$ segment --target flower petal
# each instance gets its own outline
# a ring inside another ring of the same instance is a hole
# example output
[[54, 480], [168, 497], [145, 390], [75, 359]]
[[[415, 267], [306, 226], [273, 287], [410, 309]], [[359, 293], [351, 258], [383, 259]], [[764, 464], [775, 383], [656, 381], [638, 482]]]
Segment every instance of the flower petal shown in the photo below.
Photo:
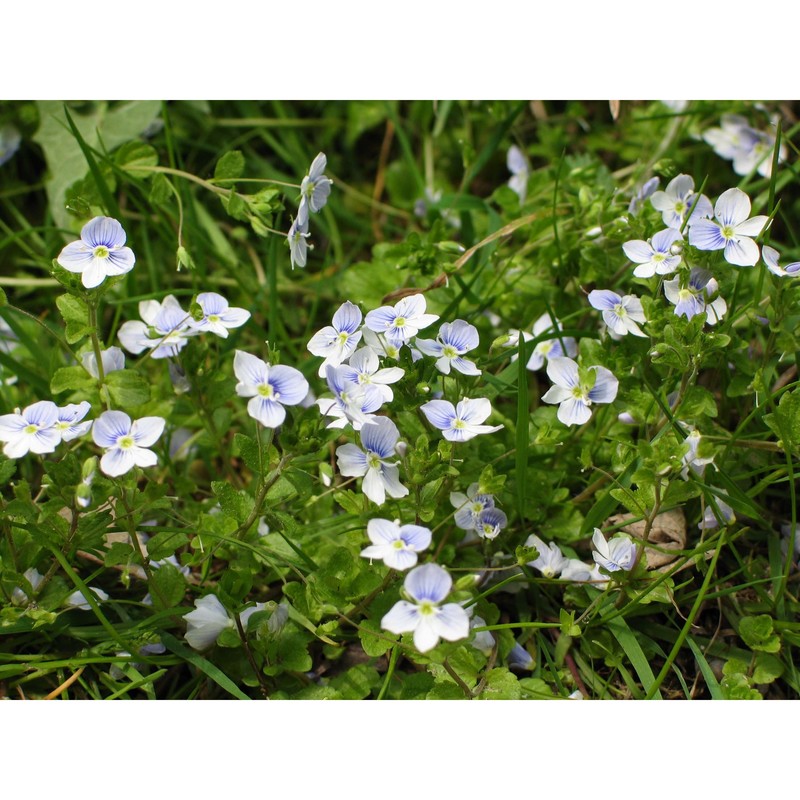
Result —
[[719, 197], [715, 206], [715, 216], [723, 226], [736, 226], [748, 219], [751, 209], [751, 202], [747, 194], [738, 188], [731, 188], [726, 191]]
[[591, 417], [591, 409], [579, 398], [570, 397], [569, 399], [563, 401], [559, 406], [557, 414], [557, 418], [564, 424], [569, 426], [588, 422]]
[[417, 606], [407, 601], [401, 600], [396, 603], [384, 616], [381, 621], [381, 628], [396, 634], [406, 633], [415, 630], [421, 621], [422, 617]]
[[416, 568], [409, 573], [404, 582], [404, 587], [410, 596], [418, 602], [438, 603], [445, 599], [452, 587], [452, 579], [446, 570], [434, 563], [428, 563]]
[[449, 641], [454, 641], [465, 638], [469, 635], [469, 616], [466, 610], [460, 605], [456, 603], [449, 603], [439, 608], [439, 613], [432, 617], [432, 628], [437, 635]]
[[105, 448], [114, 447], [119, 438], [130, 434], [132, 426], [131, 418], [124, 412], [112, 410], [104, 412], [95, 422], [92, 431], [92, 437], [94, 442], [99, 446]]
[[166, 423], [166, 419], [156, 416], [150, 416], [141, 418], [133, 422], [130, 432], [137, 446], [144, 447], [149, 447], [157, 441], [163, 432]]
[[731, 264], [739, 266], [753, 266], [758, 262], [760, 255], [758, 245], [750, 238], [743, 237], [736, 239], [732, 239], [727, 242], [724, 251], [724, 256], [726, 261]]
[[441, 430], [448, 430], [456, 416], [456, 412], [454, 406], [450, 402], [442, 400], [432, 400], [422, 405], [420, 409], [431, 424], [435, 427]]
[[551, 381], [557, 386], [568, 389], [571, 389], [577, 386], [579, 381], [578, 374], [578, 365], [574, 360], [564, 357], [552, 358], [548, 360], [547, 370], [547, 374]]

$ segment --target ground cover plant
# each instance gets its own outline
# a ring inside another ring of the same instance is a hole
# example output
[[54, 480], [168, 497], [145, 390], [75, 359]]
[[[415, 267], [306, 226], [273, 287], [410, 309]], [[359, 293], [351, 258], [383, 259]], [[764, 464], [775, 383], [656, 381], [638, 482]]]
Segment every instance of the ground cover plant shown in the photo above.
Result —
[[795, 104], [741, 102], [36, 102], [0, 103], [0, 695], [10, 698], [153, 699], [787, 699], [800, 693], [794, 653], [800, 642], [795, 460], [800, 452], [800, 385], [797, 379], [800, 256]]

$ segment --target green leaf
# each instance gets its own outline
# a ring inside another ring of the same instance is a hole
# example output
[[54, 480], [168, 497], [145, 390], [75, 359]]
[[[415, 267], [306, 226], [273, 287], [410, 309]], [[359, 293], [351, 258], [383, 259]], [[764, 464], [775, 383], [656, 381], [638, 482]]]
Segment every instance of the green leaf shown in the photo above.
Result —
[[114, 155], [114, 160], [116, 164], [124, 168], [148, 166], [156, 166], [158, 163], [158, 153], [152, 146], [143, 142], [137, 140], [127, 142], [118, 149]]
[[763, 652], [759, 652], [756, 657], [752, 680], [753, 684], [768, 684], [773, 682], [779, 678], [784, 672], [784, 666], [780, 659], [773, 655]]
[[[655, 683], [655, 676], [636, 636], [621, 617], [616, 617], [607, 621], [607, 626], [619, 643], [637, 674], [647, 694]], [[601, 616], [608, 616], [613, 613], [611, 609], [601, 609]], [[656, 699], [663, 699], [659, 689], [655, 693]]]
[[181, 531], [162, 531], [152, 536], [147, 543], [147, 551], [148, 557], [154, 561], [160, 561], [173, 555], [177, 549], [188, 543], [189, 537]]
[[132, 545], [124, 542], [114, 542], [105, 554], [104, 559], [105, 566], [110, 567], [129, 564], [132, 560], [134, 555], [134, 550]]
[[68, 343], [73, 344], [91, 333], [93, 329], [89, 322], [89, 312], [87, 304], [81, 299], [73, 295], [64, 294], [56, 297], [56, 304], [66, 324], [65, 336]]
[[800, 389], [791, 392], [787, 392], [782, 395], [777, 408], [774, 413], [765, 415], [764, 420], [785, 448], [800, 453]]
[[215, 170], [214, 177], [216, 181], [231, 180], [241, 177], [245, 168], [245, 159], [241, 151], [236, 150], [227, 153], [222, 156], [217, 163]]
[[104, 377], [112, 400], [117, 407], [126, 408], [142, 405], [150, 401], [150, 383], [136, 371], [131, 369], [113, 371]]
[[81, 366], [71, 366], [57, 369], [54, 373], [50, 383], [50, 390], [52, 394], [59, 394], [66, 391], [89, 390], [96, 380]]
[[374, 668], [364, 664], [358, 664], [332, 679], [330, 685], [337, 689], [342, 699], [358, 700], [367, 698], [380, 681], [380, 675]]
[[370, 620], [365, 620], [360, 623], [359, 636], [364, 652], [371, 657], [378, 657], [382, 656], [395, 644], [383, 634], [379, 624]]
[[212, 481], [211, 487], [220, 504], [223, 513], [233, 518], [240, 524], [244, 523], [252, 511], [254, 506], [254, 499], [242, 491], [238, 491], [225, 481]]
[[521, 698], [522, 690], [520, 686], [518, 678], [505, 667], [493, 668], [486, 676], [486, 684], [484, 689], [477, 699], [488, 700], [517, 700]]
[[691, 636], [687, 636], [686, 642], [694, 655], [699, 668], [708, 688], [712, 699], [717, 700], [724, 699], [724, 694], [713, 672], [700, 648], [694, 641]]
[[740, 621], [738, 632], [742, 639], [751, 649], [771, 653], [777, 653], [782, 646], [778, 636], [773, 630], [773, 619], [767, 615], [760, 615], [752, 617], [743, 617]]
[[465, 693], [450, 679], [441, 679], [435, 681], [432, 687], [426, 695], [426, 699], [431, 700], [460, 700], [465, 699]]
[[182, 602], [186, 588], [186, 581], [181, 572], [171, 564], [167, 563], [152, 571], [149, 583], [149, 587], [154, 606], [158, 610], [162, 610], [176, 607]]

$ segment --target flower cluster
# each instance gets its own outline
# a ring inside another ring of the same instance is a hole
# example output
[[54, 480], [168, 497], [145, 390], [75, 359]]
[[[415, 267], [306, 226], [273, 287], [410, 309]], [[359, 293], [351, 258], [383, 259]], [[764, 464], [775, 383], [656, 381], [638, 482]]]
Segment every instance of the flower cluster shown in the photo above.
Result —
[[318, 213], [326, 203], [331, 191], [332, 180], [323, 174], [328, 163], [325, 154], [320, 152], [313, 161], [308, 173], [303, 179], [301, 185], [301, 198], [297, 215], [293, 222], [287, 235], [290, 251], [291, 267], [305, 267], [307, 262], [309, 227], [309, 216], [310, 212]]
[[[743, 116], [732, 114], [726, 114], [722, 116], [720, 127], [709, 128], [702, 136], [720, 157], [733, 162], [733, 168], [736, 174], [744, 176], [756, 170], [758, 174], [764, 177], [771, 177], [776, 138], [774, 134], [757, 130], [751, 126]], [[787, 156], [786, 146], [781, 144], [778, 155], [778, 163], [783, 162]]]
[[0, 441], [4, 442], [3, 452], [7, 457], [15, 459], [23, 456], [30, 452], [36, 454], [52, 453], [61, 442], [68, 442], [86, 434], [92, 425], [91, 421], [81, 422], [92, 406], [86, 401], [61, 407], [50, 401], [39, 401], [13, 413], [0, 416]]

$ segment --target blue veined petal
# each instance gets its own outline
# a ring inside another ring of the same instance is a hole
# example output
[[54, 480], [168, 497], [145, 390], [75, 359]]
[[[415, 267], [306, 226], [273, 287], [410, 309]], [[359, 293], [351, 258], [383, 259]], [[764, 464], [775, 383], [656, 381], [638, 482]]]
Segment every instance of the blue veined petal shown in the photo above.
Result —
[[115, 219], [108, 217], [95, 217], [84, 226], [81, 231], [81, 239], [92, 248], [102, 246], [109, 249], [122, 247], [126, 240], [126, 234], [120, 223]]
[[392, 548], [385, 550], [383, 560], [387, 567], [400, 571], [404, 571], [416, 565], [418, 561], [418, 556], [413, 550]]
[[440, 608], [437, 613], [431, 617], [431, 627], [438, 636], [448, 641], [456, 641], [465, 638], [469, 635], [469, 616], [466, 610], [460, 605], [456, 603], [448, 603]]
[[379, 409], [385, 401], [386, 395], [385, 388], [377, 385], [366, 384], [362, 387], [364, 392], [360, 410], [364, 414], [371, 414]]
[[619, 381], [610, 370], [597, 365], [594, 369], [596, 376], [595, 383], [589, 394], [589, 398], [592, 402], [601, 403], [610, 403], [615, 399], [618, 391]]
[[404, 587], [409, 595], [418, 602], [429, 602], [435, 604], [439, 603], [446, 598], [452, 587], [452, 579], [445, 569], [434, 563], [428, 563], [414, 569], [407, 576], [404, 582]]
[[401, 538], [401, 529], [397, 524], [389, 520], [380, 518], [376, 518], [369, 521], [367, 527], [367, 534], [371, 542], [376, 545], [389, 544]]
[[133, 438], [136, 444], [141, 447], [148, 447], [154, 444], [159, 438], [163, 432], [166, 423], [166, 419], [156, 416], [147, 416], [134, 421], [131, 427], [130, 434]]
[[753, 266], [758, 262], [760, 255], [758, 245], [750, 238], [743, 237], [729, 240], [726, 244], [724, 251], [724, 256], [726, 261], [731, 264], [739, 266]]
[[690, 320], [696, 315], [705, 312], [705, 302], [701, 297], [694, 295], [690, 295], [689, 297], [680, 299], [675, 308], [675, 314], [679, 316], [683, 315]]
[[395, 447], [399, 437], [399, 430], [392, 420], [386, 417], [378, 417], [362, 426], [360, 433], [362, 445], [366, 450], [376, 454], [382, 459], [391, 458], [395, 453]]
[[285, 421], [286, 412], [283, 406], [279, 403], [259, 395], [256, 395], [249, 400], [247, 408], [250, 416], [260, 422], [264, 427], [271, 428], [276, 428]]
[[550, 358], [548, 361], [547, 374], [551, 381], [557, 386], [568, 389], [572, 389], [578, 385], [578, 365], [574, 360], [564, 357], [558, 358]]
[[153, 466], [158, 463], [157, 455], [151, 450], [141, 447], [135, 446], [128, 450], [132, 457], [135, 465], [143, 468]]
[[479, 516], [479, 520], [482, 524], [484, 522], [494, 526], [498, 526], [503, 529], [508, 524], [507, 516], [501, 509], [494, 507], [490, 507], [483, 510]]
[[439, 335], [441, 340], [444, 344], [448, 344], [455, 348], [461, 355], [479, 346], [479, 337], [477, 329], [472, 325], [463, 320], [458, 319], [451, 323], [442, 323]]
[[126, 436], [130, 434], [132, 425], [131, 419], [125, 412], [112, 410], [104, 412], [95, 422], [92, 431], [92, 437], [94, 442], [99, 446], [105, 448], [114, 447], [120, 437]]
[[407, 601], [401, 600], [396, 603], [384, 616], [381, 621], [381, 628], [396, 634], [410, 632], [416, 629], [422, 617], [417, 606]]
[[462, 399], [457, 405], [455, 411], [458, 418], [469, 425], [478, 425], [488, 418], [492, 412], [490, 401], [486, 398]]
[[202, 308], [204, 315], [220, 315], [228, 309], [229, 305], [227, 300], [220, 294], [213, 292], [205, 292], [197, 295], [196, 301]]
[[693, 195], [689, 200], [689, 206], [691, 210], [688, 223], [690, 227], [702, 218], [709, 218], [713, 216], [713, 207], [709, 199], [704, 195]]
[[456, 417], [456, 412], [454, 406], [450, 402], [442, 400], [432, 400], [422, 405], [420, 409], [432, 425], [441, 430], [446, 430], [450, 428], [453, 421]]
[[365, 496], [373, 502], [380, 506], [385, 502], [386, 496], [386, 487], [382, 479], [379, 471], [370, 467], [365, 474], [362, 484], [362, 490]]
[[426, 302], [425, 297], [421, 294], [416, 294], [402, 298], [395, 306], [394, 311], [396, 317], [403, 317], [410, 320], [425, 315], [426, 307]]
[[612, 332], [618, 335], [626, 335], [628, 330], [623, 320], [612, 310], [603, 311], [602, 316], [605, 323]]
[[349, 334], [354, 334], [362, 323], [362, 313], [358, 306], [346, 300], [335, 313], [332, 320], [333, 327], [339, 332], [346, 332]]
[[651, 260], [655, 249], [647, 242], [643, 240], [630, 240], [622, 245], [623, 250], [628, 259], [635, 263], [646, 263]]
[[683, 239], [680, 231], [674, 228], [667, 228], [655, 234], [652, 238], [652, 247], [654, 251], [663, 254], [669, 253], [671, 246], [677, 241]]
[[111, 477], [117, 477], [126, 473], [136, 466], [134, 456], [130, 449], [125, 450], [115, 447], [108, 450], [103, 456], [100, 461], [100, 467], [102, 472]]
[[313, 212], [318, 212], [324, 207], [331, 192], [332, 181], [325, 176], [322, 176], [314, 182], [314, 187], [309, 202], [310, 207]]
[[382, 464], [380, 471], [381, 478], [388, 494], [394, 498], [401, 498], [409, 495], [409, 489], [401, 484], [399, 480], [399, 468], [395, 465], [390, 465]]
[[340, 446], [336, 449], [337, 463], [340, 474], [346, 477], [361, 477], [365, 475], [368, 469], [367, 457], [363, 450], [354, 444], [349, 443]]
[[722, 234], [720, 226], [716, 222], [705, 219], [701, 219], [689, 228], [689, 244], [701, 250], [708, 251], [723, 249], [726, 244], [726, 239]]
[[326, 155], [321, 151], [314, 159], [309, 169], [308, 177], [313, 181], [315, 181], [322, 176], [326, 168], [327, 162]]
[[425, 527], [412, 524], [407, 524], [400, 527], [399, 531], [400, 537], [405, 542], [406, 546], [417, 552], [424, 550], [431, 545], [432, 538], [432, 534], [431, 530]]
[[603, 311], [608, 310], [612, 310], [614, 306], [622, 303], [622, 297], [616, 293], [610, 290], [594, 290], [588, 294], [588, 301], [593, 308]]
[[481, 374], [481, 371], [472, 361], [459, 357], [452, 360], [452, 367], [463, 374], [470, 376], [476, 376]]
[[45, 428], [55, 425], [59, 417], [58, 407], [51, 401], [39, 401], [26, 407], [23, 411], [22, 415], [28, 423], [36, 425]]
[[394, 326], [395, 319], [399, 316], [392, 306], [383, 306], [367, 313], [365, 320], [365, 324], [369, 329], [379, 333], [382, 333]]
[[686, 200], [687, 196], [694, 190], [694, 180], [692, 176], [685, 174], [679, 174], [669, 182], [666, 188], [666, 193], [676, 200]]
[[435, 340], [421, 339], [417, 338], [414, 344], [420, 351], [426, 355], [437, 357], [441, 356], [444, 348], [443, 344]]
[[114, 276], [124, 274], [132, 270], [135, 265], [135, 257], [132, 250], [128, 247], [124, 247], [110, 253], [106, 259], [106, 272], [108, 276]]
[[268, 382], [278, 394], [278, 401], [285, 405], [298, 405], [309, 393], [309, 384], [300, 371], [292, 367], [281, 365], [270, 367]]
[[57, 258], [57, 262], [65, 269], [74, 273], [81, 273], [93, 261], [94, 257], [92, 250], [88, 248], [82, 241], [75, 241], [65, 246], [62, 250]]
[[591, 409], [579, 398], [570, 397], [562, 402], [559, 406], [557, 413], [557, 418], [564, 424], [569, 426], [577, 424], [583, 424], [591, 419]]
[[[252, 355], [236, 349], [234, 361], [234, 372], [242, 387], [256, 387], [267, 383], [269, 376], [269, 366], [262, 360]], [[239, 393], [239, 388], [237, 385], [237, 393]]]
[[761, 233], [768, 221], [768, 217], [764, 215], [758, 215], [744, 221], [736, 226], [734, 232], [738, 236], [756, 237]]
[[748, 219], [751, 209], [751, 202], [747, 194], [738, 188], [731, 188], [726, 191], [719, 197], [715, 206], [715, 216], [723, 226], [736, 226]]

